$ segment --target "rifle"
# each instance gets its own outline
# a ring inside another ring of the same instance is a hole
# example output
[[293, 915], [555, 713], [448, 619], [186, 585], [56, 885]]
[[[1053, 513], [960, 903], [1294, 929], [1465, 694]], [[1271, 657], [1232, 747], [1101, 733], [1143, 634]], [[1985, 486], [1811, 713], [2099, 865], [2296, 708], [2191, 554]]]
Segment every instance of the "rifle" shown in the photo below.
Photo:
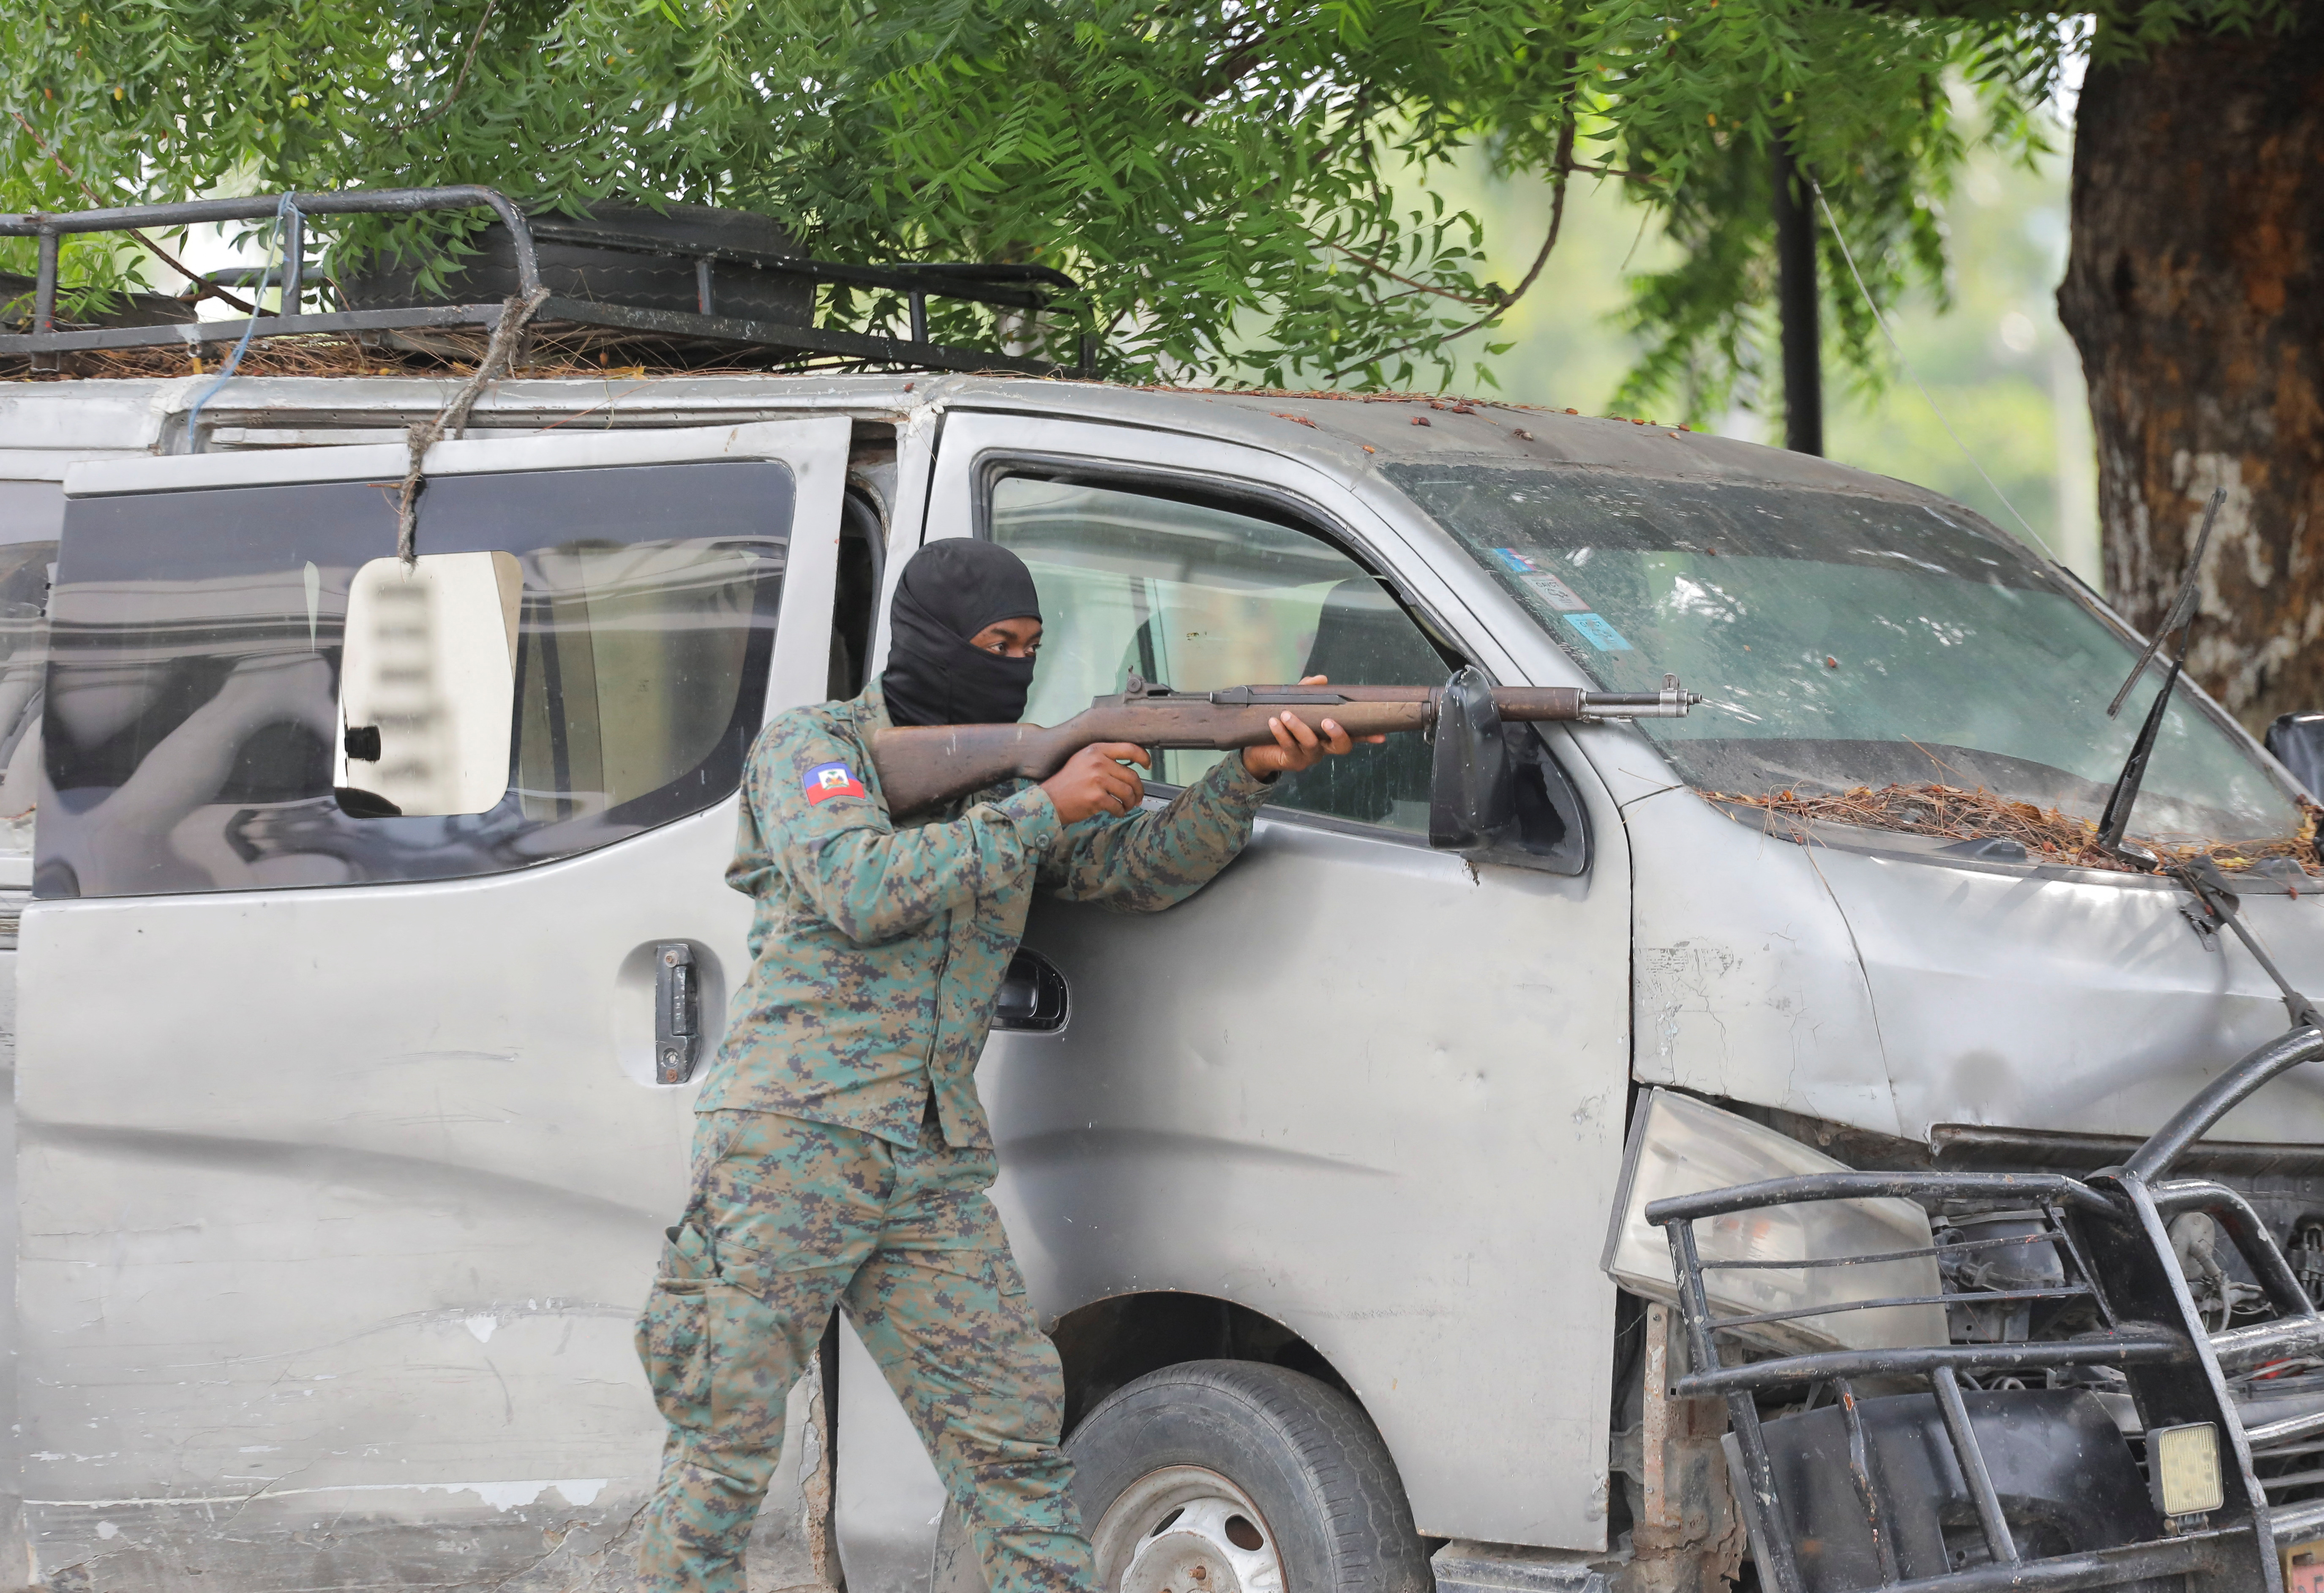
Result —
[[[1352, 737], [1434, 730], [1446, 686], [1248, 685], [1213, 692], [1181, 692], [1130, 676], [1123, 693], [1095, 697], [1090, 708], [1053, 728], [1022, 723], [897, 727], [878, 731], [871, 741], [872, 764], [891, 815], [900, 816], [1014, 777], [1046, 780], [1082, 748], [1105, 741], [1129, 742], [1150, 749], [1230, 750], [1272, 743], [1269, 717], [1292, 708], [1313, 728], [1329, 716]], [[1702, 697], [1681, 689], [1676, 676], [1667, 675], [1659, 692], [1609, 693], [1566, 687], [1490, 689], [1493, 707], [1503, 721], [1598, 723], [1605, 720], [1683, 716]]]

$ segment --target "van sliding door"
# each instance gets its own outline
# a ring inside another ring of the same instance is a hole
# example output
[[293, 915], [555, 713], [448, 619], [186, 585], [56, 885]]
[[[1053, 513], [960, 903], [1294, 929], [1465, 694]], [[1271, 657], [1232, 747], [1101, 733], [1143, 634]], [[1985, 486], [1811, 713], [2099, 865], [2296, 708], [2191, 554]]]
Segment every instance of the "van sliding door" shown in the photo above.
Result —
[[748, 901], [724, 886], [741, 762], [766, 713], [825, 696], [848, 422], [832, 419], [681, 431], [439, 444], [419, 502], [419, 555], [474, 555], [506, 600], [499, 722], [510, 725], [506, 787], [429, 806], [425, 771], [349, 712], [350, 658], [366, 646], [375, 689], [426, 668], [428, 637], [350, 631], [350, 590], [394, 580], [401, 448], [337, 448], [101, 464], [70, 478], [55, 594], [35, 881], [21, 952], [22, 1413], [29, 1533], [38, 1578], [77, 1564], [102, 1588], [208, 1584], [246, 1589], [409, 1582], [495, 1584], [521, 1573], [613, 1582], [663, 1435], [630, 1341], [662, 1237], [683, 1203], [693, 1088], [657, 1082], [657, 974], [671, 947], [693, 962], [699, 1058], [715, 1050], [728, 993], [745, 972]]

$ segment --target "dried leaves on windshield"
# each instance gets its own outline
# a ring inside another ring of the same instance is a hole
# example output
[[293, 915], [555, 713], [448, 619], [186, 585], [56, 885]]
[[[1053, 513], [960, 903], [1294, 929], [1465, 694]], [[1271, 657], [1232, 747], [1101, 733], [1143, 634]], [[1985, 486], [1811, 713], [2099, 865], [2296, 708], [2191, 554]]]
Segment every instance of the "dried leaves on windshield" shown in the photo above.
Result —
[[[2004, 839], [2022, 843], [2031, 860], [2114, 871], [2133, 871], [2129, 866], [2097, 850], [2096, 822], [1984, 791], [1927, 783], [1858, 788], [1827, 796], [1786, 790], [1757, 796], [1705, 792], [1711, 801], [1763, 810], [1772, 832], [1784, 833], [1784, 821], [1817, 821], [1877, 828], [1959, 841]], [[2320, 872], [2315, 848], [2319, 808], [2302, 801], [2302, 826], [2297, 833], [2271, 839], [2172, 844], [2141, 836], [2142, 843], [2171, 861], [2207, 856], [2224, 870], [2248, 870], [2279, 858], [2290, 860], [2312, 875]]]

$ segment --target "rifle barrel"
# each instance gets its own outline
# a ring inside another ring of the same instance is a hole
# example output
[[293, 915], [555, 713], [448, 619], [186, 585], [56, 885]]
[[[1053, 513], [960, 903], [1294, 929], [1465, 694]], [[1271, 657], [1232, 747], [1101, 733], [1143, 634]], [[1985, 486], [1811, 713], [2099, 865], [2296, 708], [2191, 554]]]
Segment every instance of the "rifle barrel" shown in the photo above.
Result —
[[[1499, 718], [1515, 722], [1553, 722], [1620, 717], [1682, 717], [1700, 697], [1680, 689], [1674, 678], [1668, 677], [1660, 692], [1612, 693], [1566, 687], [1495, 687], [1491, 693]], [[1240, 686], [1206, 694], [1155, 692], [1146, 695], [1100, 699], [1104, 703], [1177, 704], [1205, 704], [1213, 709], [1264, 706], [1271, 710], [1307, 710], [1336, 718], [1335, 706], [1376, 704], [1426, 704], [1431, 722], [1440, 688], [1413, 686], [1305, 686], [1282, 684]]]

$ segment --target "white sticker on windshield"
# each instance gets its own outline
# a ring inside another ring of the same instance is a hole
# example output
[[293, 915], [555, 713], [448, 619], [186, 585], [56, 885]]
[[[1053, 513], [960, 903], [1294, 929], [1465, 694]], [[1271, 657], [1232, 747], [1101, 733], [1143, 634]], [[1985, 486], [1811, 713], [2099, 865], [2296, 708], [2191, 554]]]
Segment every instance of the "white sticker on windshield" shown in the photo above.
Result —
[[1567, 612], [1562, 616], [1600, 651], [1634, 650], [1629, 643], [1602, 617], [1593, 612]]
[[1522, 581], [1554, 610], [1566, 613], [1588, 612], [1590, 603], [1554, 575], [1543, 572], [1521, 576]]
[[1565, 613], [1589, 612], [1589, 603], [1554, 575], [1542, 569], [1532, 557], [1511, 548], [1498, 548], [1491, 550], [1499, 562], [1554, 610]]

